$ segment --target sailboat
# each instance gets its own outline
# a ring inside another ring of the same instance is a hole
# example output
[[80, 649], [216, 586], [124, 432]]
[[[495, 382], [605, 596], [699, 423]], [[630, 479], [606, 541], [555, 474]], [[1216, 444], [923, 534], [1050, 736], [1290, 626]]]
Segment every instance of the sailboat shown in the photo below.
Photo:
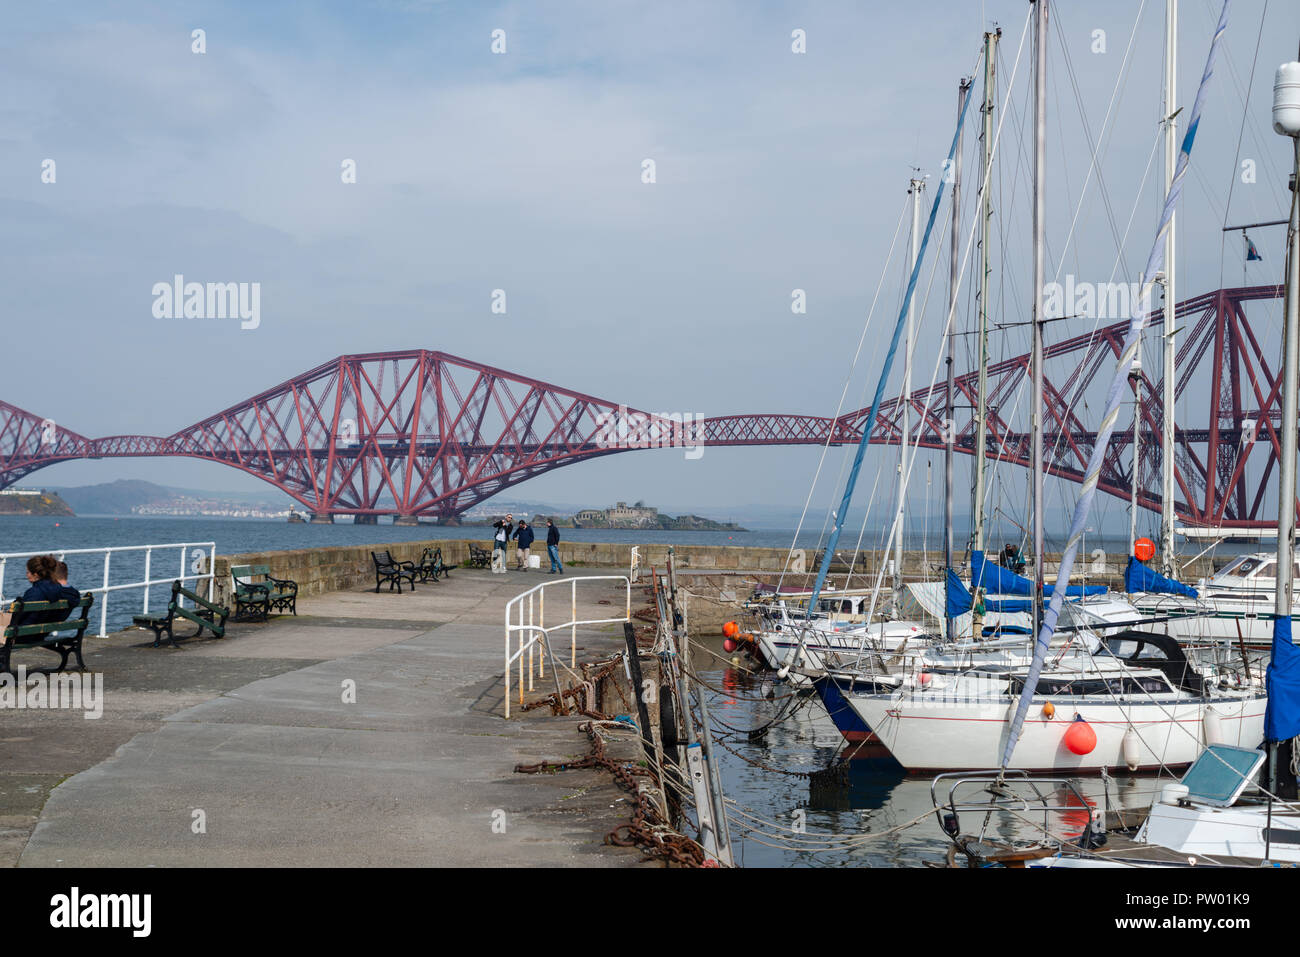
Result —
[[[1142, 632], [1104, 636], [1105, 628], [1082, 629], [1063, 646], [1056, 636], [1057, 625], [1088, 625], [1086, 612], [1066, 603], [1066, 589], [1096, 486], [1096, 478], [1117, 413], [1120, 391], [1136, 352], [1145, 313], [1137, 309], [1107, 401], [1107, 409], [1085, 480], [1054, 591], [1042, 586], [1041, 337], [1038, 296], [1034, 301], [1035, 442], [1034, 467], [1035, 580], [1031, 596], [1036, 605], [1048, 597], [1032, 658], [1025, 667], [979, 667], [952, 675], [926, 666], [895, 675], [832, 673], [817, 681], [824, 698], [848, 706], [908, 771], [953, 770], [993, 766], [1023, 769], [1089, 771], [1110, 767], [1161, 768], [1188, 766], [1208, 743], [1253, 743], [1262, 737], [1267, 694], [1250, 673], [1203, 672], [1185, 659], [1176, 661], [1177, 645], [1171, 643], [1162, 663], [1181, 668], [1181, 680], [1173, 681], [1165, 668], [1125, 655], [1115, 640], [1154, 644]], [[1035, 289], [1042, 289], [1042, 176], [1047, 0], [1036, 0], [1035, 17], [1037, 155], [1035, 159]], [[1211, 68], [1225, 23], [1221, 18], [1161, 220], [1161, 228], [1143, 276], [1159, 274], [1165, 236], [1179, 196]], [[1143, 302], [1150, 301], [1153, 279], [1143, 282]]]

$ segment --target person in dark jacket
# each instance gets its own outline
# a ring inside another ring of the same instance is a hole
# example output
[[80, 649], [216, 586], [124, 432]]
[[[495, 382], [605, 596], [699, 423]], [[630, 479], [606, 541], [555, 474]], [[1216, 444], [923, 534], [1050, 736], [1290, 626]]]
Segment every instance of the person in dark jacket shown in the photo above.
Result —
[[[43, 555], [30, 558], [27, 563], [27, 576], [30, 586], [20, 597], [24, 603], [35, 602], [46, 602], [60, 600], [60, 586], [52, 579], [58, 561], [51, 555]], [[20, 627], [25, 624], [38, 624], [57, 619], [49, 616], [59, 614], [46, 612], [23, 613], [20, 617], [11, 619], [12, 606], [0, 614], [0, 630], [7, 626]]]
[[499, 520], [493, 524], [494, 532], [493, 572], [505, 574], [506, 570], [506, 557], [508, 546], [513, 530], [513, 515], [508, 513], [503, 519]]
[[560, 539], [558, 528], [554, 525], [552, 520], [547, 519], [547, 549], [550, 562], [550, 569], [547, 573], [563, 573], [563, 567], [559, 557], [558, 546]]
[[527, 570], [530, 548], [535, 536], [532, 529], [522, 518], [514, 534], [517, 545], [517, 570]]
[[68, 609], [57, 613], [57, 618], [51, 619], [61, 621], [66, 620], [81, 601], [81, 593], [75, 588], [68, 585], [68, 565], [62, 561], [57, 561], [53, 577], [56, 584], [60, 586], [57, 600], [66, 600], [69, 604]]

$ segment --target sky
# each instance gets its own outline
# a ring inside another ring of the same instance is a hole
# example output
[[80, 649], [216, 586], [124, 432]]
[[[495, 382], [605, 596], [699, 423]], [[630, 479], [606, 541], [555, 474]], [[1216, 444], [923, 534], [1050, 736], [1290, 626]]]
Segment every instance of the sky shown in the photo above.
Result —
[[[983, 30], [1002, 27], [1001, 94], [1015, 71], [995, 176], [995, 301], [1006, 323], [1023, 322], [1030, 301], [1028, 193], [1030, 60], [1024, 0], [914, 4], [824, 2], [384, 2], [330, 3], [78, 2], [10, 7], [0, 43], [0, 311], [5, 359], [0, 398], [87, 435], [168, 434], [341, 354], [412, 348], [437, 349], [644, 409], [701, 413], [796, 412], [824, 414], [865, 404], [902, 296], [907, 229], [894, 241], [911, 175], [927, 175], [926, 213], [955, 124], [958, 79], [976, 71]], [[1161, 113], [1163, 3], [1057, 1], [1049, 45], [1048, 274], [1134, 281], [1153, 238], [1160, 199], [1159, 161], [1148, 167]], [[1274, 69], [1297, 54], [1300, 5], [1237, 0], [1200, 132], [1179, 222], [1179, 298], [1243, 282], [1239, 234], [1224, 242], [1221, 226], [1284, 217], [1289, 145], [1268, 123]], [[512, 498], [603, 504], [640, 499], [675, 508], [731, 504], [802, 505], [819, 465], [817, 448], [769, 448], [625, 453], [557, 470], [510, 490]], [[24, 481], [73, 486], [130, 477], [190, 488], [255, 489], [259, 480], [219, 465], [168, 458], [61, 463]], [[180, 274], [188, 281], [259, 283], [260, 322], [156, 316], [154, 286]], [[929, 381], [947, 315], [947, 200], [926, 267], [913, 385]], [[1219, 7], [1208, 0], [1181, 2], [1179, 101], [1190, 107]], [[1265, 257], [1245, 275], [1249, 283], [1280, 280], [1282, 230], [1251, 233]], [[867, 464], [885, 501], [897, 452], [872, 449]], [[921, 460], [908, 496], [938, 508], [937, 472], [927, 484]], [[829, 456], [815, 497], [830, 502], [844, 457]], [[1013, 327], [996, 338], [995, 355], [1025, 352], [1029, 336]], [[968, 188], [977, 169], [974, 107], [963, 144]], [[1009, 473], [1005, 498], [1023, 500], [1024, 475]], [[955, 322], [971, 323], [967, 281]], [[965, 189], [963, 249], [976, 190]], [[505, 290], [506, 312], [492, 312], [493, 290]], [[793, 291], [804, 290], [806, 313], [791, 312]], [[1242, 181], [1241, 161], [1255, 164], [1255, 182]], [[644, 160], [654, 160], [655, 182], [643, 182]], [[1105, 128], [1092, 174], [1093, 142]]]

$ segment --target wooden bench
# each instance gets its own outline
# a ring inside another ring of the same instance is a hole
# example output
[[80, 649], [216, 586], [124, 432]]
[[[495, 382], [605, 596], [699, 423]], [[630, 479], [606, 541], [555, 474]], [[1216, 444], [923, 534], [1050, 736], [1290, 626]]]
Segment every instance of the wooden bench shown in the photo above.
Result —
[[419, 573], [413, 562], [407, 561], [398, 562], [393, 559], [387, 550], [379, 553], [371, 552], [375, 567], [376, 581], [375, 593], [378, 593], [383, 583], [388, 583], [390, 592], [396, 586], [398, 594], [402, 593], [401, 582], [404, 577], [409, 581], [411, 590], [414, 592], [415, 576]]
[[476, 568], [489, 568], [491, 564], [492, 556], [490, 551], [474, 544], [469, 544], [470, 560], [470, 566]]
[[268, 565], [241, 565], [230, 568], [234, 590], [235, 609], [234, 620], [264, 620], [273, 612], [290, 612], [296, 616], [297, 583], [291, 580], [277, 578], [271, 575]]
[[[69, 655], [75, 655], [78, 667], [85, 671], [82, 649], [84, 634], [88, 624], [88, 615], [95, 596], [86, 593], [75, 606], [66, 600], [50, 602], [23, 602], [22, 598], [14, 600], [12, 621], [5, 629], [3, 646], [0, 650], [0, 673], [13, 673], [11, 661], [12, 652], [17, 649], [43, 647], [61, 655], [61, 662], [57, 669], [33, 669], [28, 673], [48, 673], [52, 670], [61, 672], [66, 669]], [[62, 612], [66, 610], [67, 614], [61, 620], [13, 625], [23, 616]], [[80, 616], [72, 617], [71, 612], [80, 608]]]
[[417, 565], [421, 578], [422, 583], [432, 580], [437, 583], [439, 576], [449, 577], [451, 568], [443, 561], [441, 547], [433, 549], [425, 548]]
[[[183, 640], [200, 636], [205, 628], [209, 629], [215, 638], [223, 638], [225, 634], [225, 625], [230, 613], [227, 608], [208, 601], [184, 587], [178, 579], [172, 585], [172, 593], [166, 616], [158, 617], [141, 615], [133, 617], [133, 623], [138, 626], [150, 628], [155, 634], [154, 648], [159, 647], [164, 633], [173, 647], [179, 648], [174, 630], [177, 618], [187, 619], [198, 626], [195, 634], [180, 636]], [[194, 605], [194, 609], [184, 608], [181, 599], [189, 599]]]

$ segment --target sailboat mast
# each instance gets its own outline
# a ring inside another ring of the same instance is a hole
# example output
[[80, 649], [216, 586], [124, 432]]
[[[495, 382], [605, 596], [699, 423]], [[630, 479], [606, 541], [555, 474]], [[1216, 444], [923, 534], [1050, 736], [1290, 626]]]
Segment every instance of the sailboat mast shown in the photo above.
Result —
[[[984, 523], [985, 469], [987, 437], [988, 349], [988, 297], [990, 268], [991, 176], [994, 101], [997, 44], [1002, 32], [998, 30], [984, 33], [984, 78], [982, 112], [981, 214], [980, 269], [978, 300], [979, 323], [977, 346], [979, 355], [972, 514], [973, 520], [971, 547], [973, 551], [984, 552]], [[982, 634], [981, 596], [983, 589], [973, 582], [973, 597], [972, 637], [978, 639]]]
[[1292, 134], [1296, 173], [1293, 178], [1286, 267], [1285, 320], [1283, 339], [1283, 356], [1282, 411], [1278, 537], [1276, 584], [1276, 616], [1290, 618], [1292, 611], [1294, 541], [1296, 521], [1297, 415], [1297, 391], [1300, 386], [1300, 369], [1297, 364], [1300, 359], [1300, 136]]
[[1048, 16], [1048, 0], [1034, 0], [1035, 8], [1034, 50], [1035, 54], [1035, 116], [1034, 131], [1035, 149], [1033, 173], [1033, 237], [1032, 370], [1033, 389], [1032, 406], [1032, 490], [1031, 494], [1034, 559], [1034, 598], [1035, 634], [1041, 620], [1044, 585], [1043, 552], [1043, 380], [1042, 307], [1045, 273], [1045, 210], [1046, 58]]
[[[1162, 513], [1161, 530], [1161, 572], [1167, 577], [1176, 578], [1174, 544], [1174, 436], [1176, 395], [1175, 384], [1176, 372], [1175, 311], [1176, 307], [1175, 276], [1176, 258], [1175, 239], [1176, 213], [1171, 217], [1165, 241], [1163, 338], [1164, 348], [1161, 478]], [[1180, 146], [1177, 137], [1176, 105], [1177, 27], [1177, 0], [1166, 0], [1165, 140], [1165, 171], [1164, 188], [1167, 195], [1174, 179]]]
[[[947, 607], [947, 571], [953, 565], [953, 469], [955, 434], [954, 401], [955, 394], [953, 325], [956, 320], [956, 301], [958, 290], [958, 278], [962, 153], [962, 134], [959, 127], [957, 151], [952, 168], [952, 204], [950, 250], [950, 264], [949, 329], [946, 359], [946, 415], [944, 423], [944, 507], [945, 515], [944, 566], [945, 610]], [[972, 81], [963, 78], [959, 84], [958, 109], [959, 123]], [[944, 637], [948, 641], [955, 639], [953, 618], [946, 611]]]
[[[909, 414], [911, 387], [911, 357], [914, 341], [914, 298], [908, 302], [904, 356], [904, 385], [901, 400], [903, 404], [900, 415], [900, 450], [898, 470], [898, 488], [893, 585], [895, 611], [902, 606], [903, 539], [906, 486], [905, 482], [908, 442], [910, 433]], [[920, 194], [924, 187], [923, 179], [912, 178], [908, 186], [912, 200], [911, 256], [909, 262], [909, 274], [914, 271], [919, 254], [920, 232]]]

